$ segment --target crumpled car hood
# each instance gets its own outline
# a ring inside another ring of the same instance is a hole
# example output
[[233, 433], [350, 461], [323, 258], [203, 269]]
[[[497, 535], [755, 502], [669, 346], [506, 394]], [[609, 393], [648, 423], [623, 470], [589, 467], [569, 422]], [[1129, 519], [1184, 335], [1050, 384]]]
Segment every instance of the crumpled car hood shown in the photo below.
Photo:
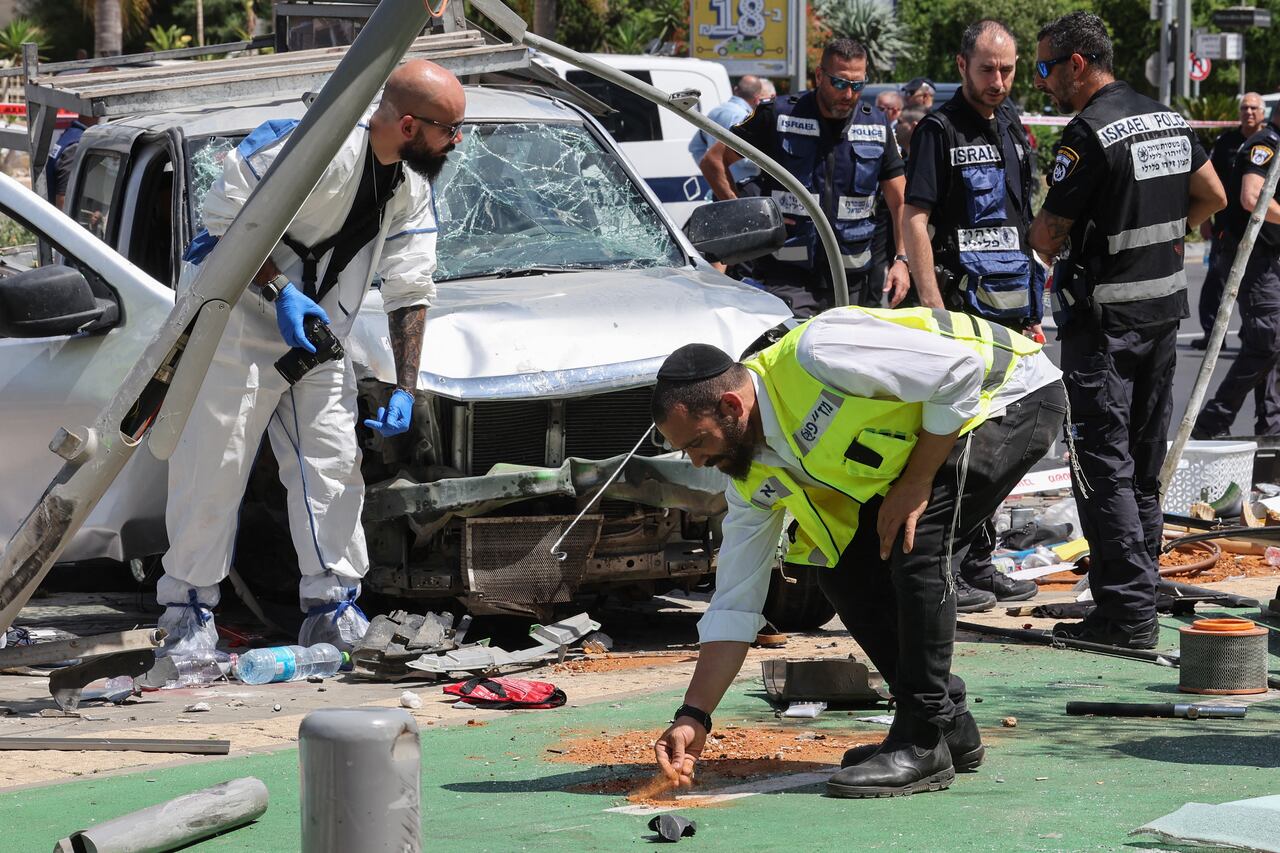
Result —
[[[419, 388], [461, 401], [567, 396], [640, 386], [652, 382], [663, 359], [675, 349], [692, 341], [713, 344], [737, 356], [763, 333], [792, 316], [785, 303], [771, 295], [704, 268], [661, 268], [571, 272], [503, 279], [441, 281], [438, 300], [428, 312]], [[348, 349], [363, 373], [394, 384], [395, 378], [380, 297], [370, 293], [348, 339]]]

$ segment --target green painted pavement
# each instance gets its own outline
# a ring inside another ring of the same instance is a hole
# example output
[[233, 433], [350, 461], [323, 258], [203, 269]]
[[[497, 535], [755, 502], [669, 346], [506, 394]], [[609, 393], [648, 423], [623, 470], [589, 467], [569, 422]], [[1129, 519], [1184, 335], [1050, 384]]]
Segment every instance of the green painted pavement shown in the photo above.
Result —
[[[1255, 704], [1244, 721], [1128, 720], [1065, 717], [1063, 708], [1070, 699], [1149, 702], [1186, 700], [1176, 692], [1177, 670], [1123, 660], [1037, 648], [960, 643], [955, 668], [969, 683], [974, 710], [991, 748], [979, 773], [961, 775], [947, 792], [887, 800], [852, 801], [823, 798], [821, 785], [747, 798], [690, 812], [700, 830], [682, 849], [747, 850], [1076, 851], [1163, 848], [1150, 836], [1127, 837], [1128, 830], [1191, 801], [1214, 803], [1280, 792], [1280, 712], [1275, 703]], [[424, 845], [427, 850], [503, 851], [547, 848], [594, 852], [650, 843], [645, 818], [604, 812], [625, 802], [613, 795], [566, 793], [563, 788], [637, 768], [582, 768], [547, 761], [547, 749], [568, 734], [661, 728], [681, 694], [673, 690], [645, 698], [543, 712], [518, 712], [483, 727], [425, 728], [422, 734]], [[49, 851], [56, 840], [74, 829], [230, 778], [253, 774], [267, 783], [272, 803], [260, 822], [199, 845], [200, 851], [290, 851], [298, 849], [297, 752], [291, 750], [266, 755], [194, 763], [181, 767], [0, 795], [0, 851]], [[789, 725], [798, 731], [882, 730], [830, 711], [815, 721], [775, 721], [755, 678], [738, 682], [717, 714], [717, 724]], [[1017, 728], [1000, 728], [1000, 719], [1016, 715]], [[1166, 648], [1177, 643], [1171, 630], [1166, 630]]]

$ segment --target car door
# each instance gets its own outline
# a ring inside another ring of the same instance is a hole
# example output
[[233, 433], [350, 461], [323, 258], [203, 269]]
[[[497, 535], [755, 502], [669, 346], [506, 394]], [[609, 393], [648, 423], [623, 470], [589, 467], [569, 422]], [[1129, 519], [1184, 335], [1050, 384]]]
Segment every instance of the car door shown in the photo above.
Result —
[[[81, 272], [97, 297], [114, 304], [116, 318], [110, 328], [95, 332], [75, 331], [53, 335], [0, 337], [0, 434], [6, 439], [0, 464], [0, 542], [11, 536], [63, 464], [47, 447], [57, 428], [91, 424], [140, 356], [153, 333], [173, 309], [173, 293], [138, 270], [84, 228], [12, 179], [0, 174], [0, 239], [8, 246], [0, 251], [0, 282], [33, 271], [35, 253], [30, 244], [39, 239], [49, 242], [65, 265]], [[80, 560], [102, 557], [120, 559], [164, 550], [163, 512], [166, 479], [165, 466], [140, 447], [64, 553], [63, 560]], [[116, 166], [107, 168], [86, 158], [85, 165], [99, 172], [83, 177], [72, 210], [100, 214], [95, 223], [111, 234], [113, 205], [100, 206], [104, 196], [91, 188], [108, 186], [119, 176]], [[0, 292], [0, 312], [10, 304]]]

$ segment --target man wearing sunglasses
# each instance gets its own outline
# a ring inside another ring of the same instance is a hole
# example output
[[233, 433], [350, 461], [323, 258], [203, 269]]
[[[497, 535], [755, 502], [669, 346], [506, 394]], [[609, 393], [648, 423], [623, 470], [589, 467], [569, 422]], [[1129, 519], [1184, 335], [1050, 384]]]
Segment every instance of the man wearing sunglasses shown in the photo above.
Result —
[[1082, 623], [1058, 623], [1053, 632], [1065, 637], [1134, 648], [1155, 648], [1160, 633], [1154, 605], [1163, 526], [1159, 480], [1171, 412], [1177, 331], [1180, 319], [1189, 316], [1184, 259], [1184, 235], [1226, 205], [1225, 193], [1199, 141], [1182, 116], [1113, 77], [1113, 46], [1100, 17], [1075, 11], [1045, 26], [1038, 35], [1036, 88], [1048, 94], [1062, 113], [1078, 113], [1065, 129], [1056, 152], [1048, 193], [1031, 229], [1031, 245], [1046, 258], [1055, 258], [1054, 309], [1062, 345], [1061, 365], [1071, 405], [1067, 437], [1072, 456], [1073, 482], [1084, 533], [1092, 547], [1089, 582], [1096, 607]]
[[[351, 131], [246, 293], [233, 308], [170, 465], [166, 521], [170, 544], [156, 598], [165, 609], [158, 622], [168, 633], [163, 653], [212, 648], [218, 640], [211, 609], [219, 601], [219, 583], [228, 576], [237, 525], [236, 511], [264, 434], [269, 438], [287, 493], [289, 525], [300, 568], [301, 645], [328, 642], [347, 650], [362, 637], [369, 623], [354, 604], [369, 563], [360, 519], [364, 489], [356, 431], [356, 381], [349, 358], [340, 353], [289, 379], [273, 365], [293, 349], [317, 354], [317, 319], [340, 342], [349, 332], [375, 274], [379, 275], [398, 387], [364, 426], [383, 438], [407, 431], [412, 414], [427, 307], [434, 298], [436, 224], [431, 184], [460, 135], [466, 99], [458, 80], [443, 67], [420, 59], [406, 62], [389, 76], [379, 105]], [[221, 176], [202, 201], [205, 227], [186, 252], [181, 287], [186, 287], [283, 149], [298, 122], [281, 118], [259, 126], [225, 157]]]
[[[1008, 100], [1016, 69], [1017, 50], [1013, 35], [1003, 23], [986, 18], [969, 26], [963, 33], [956, 61], [963, 85], [949, 101], [922, 119], [913, 134], [907, 168], [905, 235], [911, 271], [922, 305], [959, 310], [1008, 327], [1019, 333], [1039, 326], [1045, 272], [1034, 258], [1026, 235], [1032, 218], [1032, 160], [1023, 126]], [[999, 601], [1022, 601], [1034, 597], [1039, 589], [1033, 581], [1013, 580], [995, 569], [991, 557], [995, 544], [995, 525], [987, 523], [981, 537], [958, 568], [956, 582], [959, 612], [989, 611]]]
[[[734, 132], [775, 159], [807, 188], [821, 207], [836, 234], [852, 303], [878, 307], [886, 294], [891, 307], [901, 302], [910, 285], [900, 235], [895, 238], [895, 251], [898, 257], [883, 277], [875, 277], [873, 240], [877, 233], [877, 209], [887, 203], [893, 223], [900, 226], [905, 171], [887, 118], [875, 105], [860, 103], [859, 94], [866, 84], [867, 53], [863, 45], [841, 38], [827, 45], [816, 73], [816, 89], [763, 102]], [[776, 253], [751, 262], [751, 277], [787, 302], [797, 316], [810, 317], [832, 306], [834, 298], [824, 248], [805, 207], [781, 184], [764, 173], [759, 177], [763, 192], [772, 196], [782, 210], [787, 229], [787, 241]], [[727, 169], [743, 157], [722, 143], [715, 144], [699, 164], [718, 200], [738, 197]]]

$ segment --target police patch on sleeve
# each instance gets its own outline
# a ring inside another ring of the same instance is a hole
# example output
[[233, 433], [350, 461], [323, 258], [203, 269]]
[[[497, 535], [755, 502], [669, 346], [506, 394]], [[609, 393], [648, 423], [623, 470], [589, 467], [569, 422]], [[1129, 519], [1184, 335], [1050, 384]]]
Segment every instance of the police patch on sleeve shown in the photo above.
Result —
[[1063, 146], [1058, 149], [1055, 157], [1052, 175], [1052, 183], [1060, 183], [1072, 174], [1079, 161], [1079, 156], [1072, 148]]
[[1259, 144], [1253, 146], [1250, 150], [1250, 162], [1256, 166], [1262, 166], [1269, 162], [1275, 152], [1268, 146]]

